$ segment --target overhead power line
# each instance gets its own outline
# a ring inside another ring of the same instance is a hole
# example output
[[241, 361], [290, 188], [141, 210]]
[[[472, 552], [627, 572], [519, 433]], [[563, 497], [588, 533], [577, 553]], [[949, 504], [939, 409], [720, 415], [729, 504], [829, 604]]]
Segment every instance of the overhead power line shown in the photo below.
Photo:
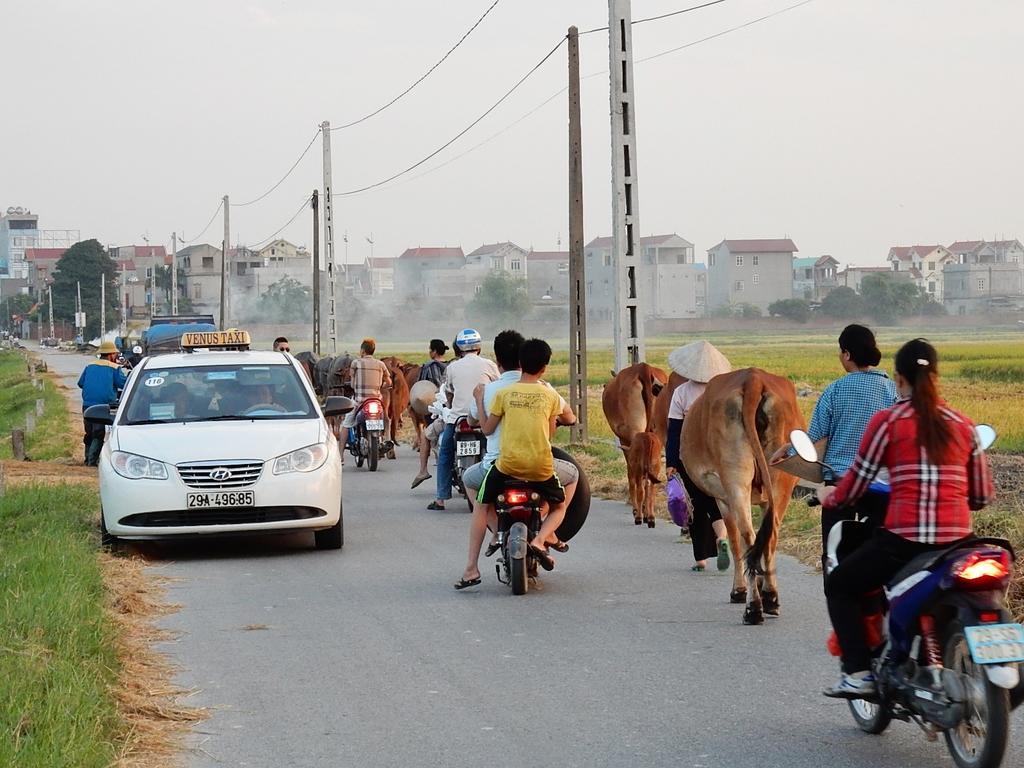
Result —
[[316, 132], [308, 144], [295, 162], [289, 169], [284, 176], [265, 192], [259, 196], [251, 200], [240, 203], [230, 203], [231, 207], [245, 207], [256, 203], [264, 199], [274, 191], [289, 177], [306, 155], [316, 141], [320, 134], [321, 129], [318, 127]]
[[288, 221], [279, 228], [272, 234], [265, 238], [254, 242], [246, 246], [252, 249], [268, 243], [279, 235], [286, 228], [293, 223], [310, 202], [313, 197], [307, 196], [296, 212], [292, 216]]
[[566, 36], [562, 36], [554, 47], [507, 91], [483, 113], [457, 134], [437, 149], [407, 168], [387, 178], [369, 185], [346, 191], [332, 193], [336, 197], [349, 196], [361, 193], [388, 183], [406, 174], [425, 163], [450, 146], [479, 123], [510, 96], [559, 49], [566, 40]]
[[332, 132], [352, 127], [369, 119], [389, 108], [410, 92], [438, 68], [469, 36], [483, 21], [498, 4], [501, 0], [494, 0], [481, 16], [443, 56], [420, 77], [403, 91], [381, 107], [360, 118], [344, 124], [330, 128]]
[[219, 214], [223, 206], [223, 201], [222, 199], [217, 208], [205, 226], [194, 238], [187, 240], [183, 239], [182, 243], [187, 245], [196, 241], [202, 237]]
[[[633, 20], [631, 26], [672, 17], [716, 5], [727, 1], [725, 0], [711, 0], [702, 4], [681, 9], [654, 16]], [[594, 28], [579, 33], [581, 36], [608, 30], [608, 25]]]

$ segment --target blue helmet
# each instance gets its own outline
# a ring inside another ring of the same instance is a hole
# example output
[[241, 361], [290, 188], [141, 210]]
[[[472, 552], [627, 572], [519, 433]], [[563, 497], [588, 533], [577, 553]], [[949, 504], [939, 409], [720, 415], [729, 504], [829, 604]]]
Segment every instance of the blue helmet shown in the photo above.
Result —
[[457, 335], [455, 340], [455, 344], [462, 352], [481, 349], [482, 343], [482, 338], [480, 334], [477, 330], [471, 328], [467, 328], [460, 331]]

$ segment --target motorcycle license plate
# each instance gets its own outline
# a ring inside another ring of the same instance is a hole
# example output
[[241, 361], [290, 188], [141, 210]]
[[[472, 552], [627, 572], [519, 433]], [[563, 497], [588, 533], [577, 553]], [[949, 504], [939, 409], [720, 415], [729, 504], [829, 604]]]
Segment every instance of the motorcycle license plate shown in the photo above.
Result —
[[456, 449], [456, 456], [474, 456], [480, 454], [480, 442], [475, 440], [470, 441], [463, 441], [457, 442]]
[[1024, 626], [1016, 623], [965, 626], [964, 630], [972, 658], [977, 664], [997, 664], [1024, 661]]
[[382, 431], [384, 428], [384, 421], [381, 419], [374, 420], [365, 420], [365, 429], [372, 431]]
[[219, 491], [221, 492], [197, 493], [187, 493], [187, 509], [236, 507], [250, 507], [255, 506], [254, 491]]

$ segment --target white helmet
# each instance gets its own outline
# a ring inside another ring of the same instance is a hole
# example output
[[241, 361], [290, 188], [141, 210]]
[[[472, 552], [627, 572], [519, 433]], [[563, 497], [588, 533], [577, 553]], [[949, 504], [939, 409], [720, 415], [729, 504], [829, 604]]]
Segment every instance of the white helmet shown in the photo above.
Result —
[[467, 328], [460, 331], [457, 335], [455, 341], [455, 345], [463, 352], [475, 350], [480, 350], [482, 345], [482, 338], [480, 334], [477, 330], [471, 328]]

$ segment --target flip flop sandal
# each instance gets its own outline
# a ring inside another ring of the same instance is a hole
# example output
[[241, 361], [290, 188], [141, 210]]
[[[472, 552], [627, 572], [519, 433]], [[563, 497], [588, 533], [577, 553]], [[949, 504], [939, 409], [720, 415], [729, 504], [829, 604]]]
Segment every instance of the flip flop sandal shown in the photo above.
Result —
[[717, 569], [720, 571], [725, 571], [729, 569], [730, 563], [729, 542], [724, 539], [718, 541], [718, 552], [716, 562]]
[[501, 545], [497, 542], [493, 542], [488, 545], [485, 551], [485, 557], [491, 557], [499, 549]]
[[569, 547], [568, 543], [564, 542], [560, 540], [556, 540], [555, 542], [547, 544], [549, 547], [560, 553], [564, 553], [568, 551]]
[[553, 570], [555, 563], [548, 553], [541, 549], [531, 544], [529, 546], [529, 550], [541, 567], [548, 571]]
[[696, 572], [703, 572], [706, 570], [706, 566], [698, 564], [694, 564], [690, 569], [691, 571]]
[[454, 589], [461, 590], [481, 584], [481, 577], [470, 579], [461, 579], [453, 585]]
[[426, 509], [435, 511], [439, 510], [443, 511], [446, 507], [442, 504], [439, 504], [435, 501], [429, 504]]

